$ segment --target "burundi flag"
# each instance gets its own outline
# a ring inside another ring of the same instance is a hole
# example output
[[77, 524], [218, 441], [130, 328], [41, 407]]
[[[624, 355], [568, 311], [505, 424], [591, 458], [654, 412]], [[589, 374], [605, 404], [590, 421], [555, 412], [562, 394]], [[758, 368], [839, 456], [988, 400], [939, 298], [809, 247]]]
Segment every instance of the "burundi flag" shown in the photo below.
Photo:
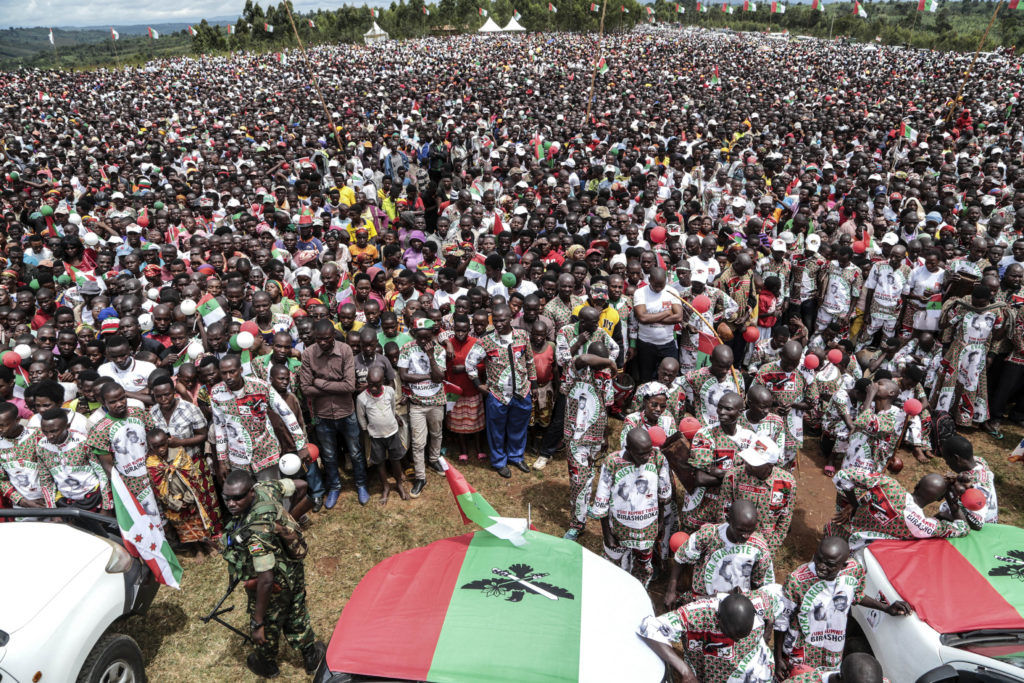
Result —
[[714, 72], [711, 78], [711, 85], [719, 85], [720, 81], [719, 74], [719, 70], [717, 64], [714, 68]]
[[522, 15], [518, 11], [514, 11], [513, 14], [514, 19], [518, 20], [517, 21], [521, 19]]
[[227, 33], [228, 35], [232, 35], [236, 34], [236, 29], [235, 25], [228, 25], [227, 28]]
[[21, 365], [17, 365], [12, 369], [15, 376], [14, 381], [14, 386], [12, 392], [13, 396], [20, 399], [24, 399], [26, 390], [30, 383], [27, 373]]
[[548, 6], [548, 11], [552, 13], [557, 13], [557, 9], [552, 3], [548, 3], [547, 8]]
[[371, 13], [371, 17], [376, 19], [379, 15], [379, 14], [377, 10], [373, 8], [370, 9]]
[[823, 0], [813, 0], [812, 5], [812, 9], [820, 11], [824, 11], [824, 4]]
[[621, 5], [620, 8], [620, 12], [624, 14], [628, 14], [629, 12], [629, 10], [623, 5]]
[[1014, 450], [1013, 450], [1008, 458], [1010, 462], [1019, 462], [1024, 460], [1024, 440], [1023, 438]]
[[900, 136], [913, 142], [916, 142], [919, 136], [919, 132], [904, 121], [901, 123], [900, 132]]
[[147, 31], [150, 38], [154, 40], [159, 38], [159, 32], [154, 29], [150, 27], [147, 27]]
[[601, 56], [596, 65], [598, 74], [606, 74], [609, 70], [609, 66], [608, 66], [605, 58]]
[[1009, 9], [1013, 9], [1014, 10], [1018, 9], [1019, 4], [1020, 0], [1010, 0], [1009, 5]]
[[861, 3], [855, 0], [853, 15], [863, 18], [867, 18], [867, 14]]
[[428, 8], [424, 5], [422, 9], [424, 15], [429, 16], [430, 14], [430, 12]]
[[600, 5], [591, 2], [590, 7], [590, 11], [595, 13], [600, 11]]
[[646, 8], [646, 13], [649, 15], [654, 15], [654, 10], [649, 6], [647, 7]]
[[269, 33], [273, 33], [274, 31], [274, 26], [268, 23], [264, 23], [264, 28], [265, 32]]
[[[76, 286], [80, 286], [86, 282], [98, 282], [98, 278], [94, 274], [85, 272], [65, 262], [64, 266], [66, 274], [75, 282]], [[103, 286], [101, 282], [101, 290]]]
[[[194, 27], [190, 25], [187, 28], [188, 35], [193, 37], [196, 35], [196, 31]], [[229, 27], [228, 31], [229, 33], [233, 33], [233, 27]]]
[[488, 11], [483, 8], [478, 8], [478, 15], [480, 16], [487, 17], [488, 15]]
[[112, 26], [110, 30], [111, 32], [112, 40], [116, 42], [119, 38], [119, 34]]
[[[884, 540], [876, 541], [869, 546], [870, 552], [881, 565], [897, 593], [913, 607], [916, 615], [940, 633], [960, 633], [972, 631], [1019, 631], [1024, 627], [1024, 531], [1015, 527], [999, 524], [986, 524], [981, 530], [972, 532], [962, 538], [934, 539], [907, 542]], [[972, 597], [966, 601], [950, 601], [943, 597], [951, 594], [945, 590]]]
[[197, 308], [197, 313], [202, 317], [204, 325], [208, 326], [226, 317], [227, 315], [220, 305], [217, 299], [207, 293], [200, 301]]
[[129, 553], [143, 561], [149, 567], [157, 581], [170, 587], [178, 588], [182, 573], [182, 569], [164, 534], [158, 514], [151, 514], [146, 511], [125, 484], [117, 470], [113, 469], [110, 476], [115, 512], [125, 546]]
[[48, 36], [50, 44], [53, 45], [55, 44], [53, 32], [52, 27], [51, 29], [50, 27]]
[[938, 3], [937, 0], [919, 0], [918, 5], [918, 11], [936, 12]]
[[308, 27], [311, 28], [316, 28], [314, 21], [310, 19], [308, 19], [307, 22]]
[[676, 10], [678, 14], [684, 14], [686, 9], [682, 7], [681, 4], [677, 3], [675, 5]]

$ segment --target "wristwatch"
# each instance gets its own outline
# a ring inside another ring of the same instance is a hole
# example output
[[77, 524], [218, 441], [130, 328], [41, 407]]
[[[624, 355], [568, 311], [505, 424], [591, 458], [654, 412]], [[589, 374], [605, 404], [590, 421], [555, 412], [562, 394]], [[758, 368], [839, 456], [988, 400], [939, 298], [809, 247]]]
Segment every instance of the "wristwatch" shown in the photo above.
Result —
[[258, 622], [254, 619], [250, 619], [250, 631], [254, 631], [264, 626], [263, 622]]

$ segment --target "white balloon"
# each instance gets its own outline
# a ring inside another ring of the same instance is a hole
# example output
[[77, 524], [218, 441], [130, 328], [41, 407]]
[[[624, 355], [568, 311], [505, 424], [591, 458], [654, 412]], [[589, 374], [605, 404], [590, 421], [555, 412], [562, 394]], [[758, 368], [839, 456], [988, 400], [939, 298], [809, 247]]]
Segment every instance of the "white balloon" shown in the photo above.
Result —
[[301, 468], [301, 460], [297, 454], [293, 453], [287, 453], [280, 456], [278, 467], [282, 475], [287, 476], [291, 476], [299, 472]]
[[198, 341], [192, 341], [187, 348], [187, 352], [190, 359], [194, 360], [204, 353], [205, 350], [202, 343]]
[[153, 301], [157, 301], [159, 298], [160, 291], [157, 287], [152, 287], [148, 289], [147, 294], [148, 298]]
[[142, 313], [138, 318], [138, 323], [142, 331], [145, 332], [151, 331], [153, 329], [154, 323], [152, 316], [148, 313]]
[[14, 347], [13, 351], [19, 355], [23, 359], [28, 358], [32, 353], [32, 349], [29, 345], [25, 344], [19, 344]]
[[194, 314], [197, 310], [197, 306], [196, 302], [190, 299], [184, 299], [180, 304], [180, 308], [182, 312], [185, 316], [189, 316]]
[[68, 220], [69, 224], [78, 226], [82, 226], [82, 220], [80, 216], [76, 213], [70, 214]]
[[99, 243], [100, 239], [96, 234], [91, 232], [87, 232], [84, 236], [83, 241], [88, 246], [94, 246]]
[[252, 348], [255, 342], [254, 336], [249, 331], [243, 331], [238, 333], [236, 340], [239, 347], [244, 350]]

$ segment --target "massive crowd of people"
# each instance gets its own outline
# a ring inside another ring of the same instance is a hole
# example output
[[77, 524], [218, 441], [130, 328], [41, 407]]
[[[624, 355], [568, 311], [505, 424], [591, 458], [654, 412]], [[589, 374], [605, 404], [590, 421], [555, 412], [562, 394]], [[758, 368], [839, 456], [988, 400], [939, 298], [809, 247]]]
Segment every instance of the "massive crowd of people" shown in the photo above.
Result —
[[[302, 525], [337, 507], [438, 494], [443, 461], [486, 460], [497, 477], [532, 477], [531, 469], [569, 467], [567, 539], [599, 527], [606, 556], [648, 585], [657, 565], [668, 578], [663, 613], [637, 629], [686, 680], [881, 682], [879, 663], [864, 654], [846, 658], [834, 631], [855, 603], [902, 616], [907, 604], [885, 605], [864, 594], [864, 571], [850, 553], [879, 538], [957, 537], [998, 519], [993, 472], [960, 431], [994, 435], [1024, 418], [1024, 183], [1018, 65], [1002, 56], [979, 61], [962, 85], [970, 55], [714, 32], [647, 29], [604, 38], [600, 51], [610, 67], [589, 90], [598, 48], [588, 35], [466, 36], [363, 47], [323, 46], [283, 62], [265, 55], [166, 60], [117, 71], [3, 73], [0, 306], [0, 493], [9, 506], [111, 510], [111, 473], [116, 471], [145, 509], [161, 515], [177, 546], [203, 553], [239, 540], [237, 518], [254, 507], [274, 516], [273, 497], [290, 496]], [[840, 503], [813, 557], [787, 577], [774, 575], [773, 556], [786, 544], [797, 491], [792, 472], [807, 433], [816, 434]], [[280, 631], [316, 665], [309, 623], [284, 612], [305, 609], [303, 591], [285, 591], [296, 603], [269, 608], [252, 584], [253, 672], [273, 675]], [[295, 556], [273, 563], [273, 533], [249, 541], [235, 568], [244, 580], [265, 572], [295, 587]], [[843, 593], [839, 621], [804, 618], [805, 596], [820, 581]], [[735, 645], [727, 661], [691, 643], [683, 659], [669, 644], [718, 634]], [[911, 492], [893, 478], [903, 456], [934, 465]], [[943, 501], [937, 518], [923, 507]]]

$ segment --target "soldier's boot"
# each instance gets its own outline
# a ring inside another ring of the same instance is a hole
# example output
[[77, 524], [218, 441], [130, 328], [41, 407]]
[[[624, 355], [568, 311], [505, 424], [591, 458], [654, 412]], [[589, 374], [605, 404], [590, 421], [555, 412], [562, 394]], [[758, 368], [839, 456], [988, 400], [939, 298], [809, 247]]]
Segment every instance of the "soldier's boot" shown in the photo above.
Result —
[[322, 641], [317, 641], [304, 649], [302, 653], [306, 674], [314, 674], [320, 663], [325, 658], [327, 647]]
[[276, 662], [266, 660], [256, 653], [251, 653], [246, 660], [247, 668], [256, 675], [265, 678], [274, 678], [278, 676], [280, 672], [279, 668]]

